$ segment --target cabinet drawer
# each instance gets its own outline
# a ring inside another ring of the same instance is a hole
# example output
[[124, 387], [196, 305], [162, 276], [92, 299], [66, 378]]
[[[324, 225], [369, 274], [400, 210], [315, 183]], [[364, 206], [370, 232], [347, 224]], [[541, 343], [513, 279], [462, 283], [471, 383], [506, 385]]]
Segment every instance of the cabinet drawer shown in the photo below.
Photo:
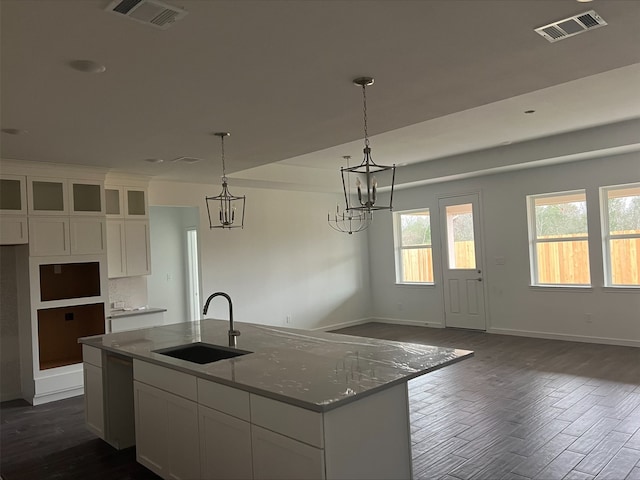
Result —
[[90, 364], [94, 365], [98, 367], [102, 367], [102, 350], [97, 348], [88, 346], [83, 343], [82, 348], [83, 361]]
[[247, 421], [250, 421], [250, 405], [249, 394], [250, 393], [199, 378], [197, 379], [198, 387], [198, 403], [227, 414]]
[[188, 374], [142, 361], [134, 359], [133, 363], [134, 379], [147, 384], [186, 398], [197, 402], [197, 386], [196, 377]]
[[252, 424], [258, 425], [292, 438], [320, 448], [324, 448], [324, 441], [322, 414], [253, 394], [250, 395]]

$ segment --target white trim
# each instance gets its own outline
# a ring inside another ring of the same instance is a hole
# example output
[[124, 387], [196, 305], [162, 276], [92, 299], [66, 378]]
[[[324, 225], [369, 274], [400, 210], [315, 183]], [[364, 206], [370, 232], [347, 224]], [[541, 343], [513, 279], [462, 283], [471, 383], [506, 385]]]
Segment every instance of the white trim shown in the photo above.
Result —
[[84, 394], [84, 387], [80, 385], [80, 387], [63, 390], [61, 391], [44, 394], [37, 394], [33, 397], [33, 401], [31, 402], [34, 406], [64, 399], [82, 395]]
[[[575, 241], [586, 241], [588, 249], [591, 241], [588, 229], [588, 221], [587, 190], [584, 188], [558, 192], [550, 192], [526, 195], [526, 205], [528, 229], [529, 251], [530, 277], [530, 287], [568, 287], [572, 288], [581, 287], [591, 288], [593, 285], [593, 280], [591, 277], [591, 258], [589, 254], [587, 257], [587, 265], [589, 272], [589, 284], [555, 284], [541, 283], [539, 279], [539, 274], [537, 250], [538, 243], [553, 243]], [[574, 195], [584, 196], [584, 200], [579, 201], [584, 202], [585, 208], [586, 235], [577, 237], [553, 237], [541, 239], [538, 238], [536, 211], [536, 200], [539, 199], [571, 196]]]
[[569, 334], [551, 333], [512, 329], [500, 328], [492, 328], [487, 330], [487, 333], [503, 335], [521, 336], [524, 337], [549, 339], [558, 340], [612, 345], [623, 346], [640, 347], [640, 340], [632, 340], [615, 338], [586, 336]]
[[338, 323], [329, 325], [325, 325], [309, 329], [311, 331], [329, 331], [348, 327], [353, 326], [360, 325], [374, 321], [370, 318], [364, 317], [366, 318], [362, 318]]
[[608, 193], [611, 191], [638, 188], [640, 187], [640, 182], [636, 182], [627, 184], [603, 186], [599, 187], [599, 197], [601, 232], [602, 239], [601, 243], [605, 288], [614, 288], [618, 287], [627, 288], [633, 288], [635, 285], [619, 284], [614, 284], [612, 274], [611, 241], [618, 239], [631, 239], [640, 238], [640, 234], [612, 234], [611, 229], [609, 215], [609, 202]]
[[399, 325], [414, 326], [426, 327], [435, 328], [445, 328], [445, 325], [442, 323], [431, 322], [419, 320], [397, 319], [393, 318], [378, 317], [372, 318], [369, 321], [376, 323], [383, 323]]

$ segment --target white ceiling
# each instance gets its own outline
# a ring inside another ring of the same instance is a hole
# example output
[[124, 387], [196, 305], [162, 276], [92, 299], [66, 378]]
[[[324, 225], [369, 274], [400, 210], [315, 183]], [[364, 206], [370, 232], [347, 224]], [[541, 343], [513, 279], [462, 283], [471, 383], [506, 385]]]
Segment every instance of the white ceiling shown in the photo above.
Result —
[[[518, 141], [640, 117], [640, 2], [611, 0], [579, 3], [574, 0], [470, 0], [380, 1], [330, 0], [197, 1], [169, 0], [190, 13], [167, 30], [159, 30], [104, 11], [110, 0], [57, 1], [1, 0], [1, 127], [28, 130], [24, 135], [2, 134], [1, 158], [99, 166], [166, 179], [209, 182], [220, 174], [220, 144], [211, 132], [228, 131], [233, 135], [226, 141], [228, 170], [243, 178], [277, 178], [284, 166], [307, 167], [312, 177], [320, 169], [334, 169], [342, 164], [341, 155], [352, 155], [359, 162], [362, 148], [362, 95], [351, 79], [366, 74], [377, 80], [367, 91], [374, 158], [380, 163], [414, 163]], [[610, 25], [550, 44], [532, 29], [594, 8]], [[69, 61], [89, 58], [107, 66], [103, 74], [81, 73], [70, 68]], [[201, 162], [189, 165], [170, 162], [181, 156], [201, 158]], [[149, 158], [165, 159], [158, 165], [143, 161]]]

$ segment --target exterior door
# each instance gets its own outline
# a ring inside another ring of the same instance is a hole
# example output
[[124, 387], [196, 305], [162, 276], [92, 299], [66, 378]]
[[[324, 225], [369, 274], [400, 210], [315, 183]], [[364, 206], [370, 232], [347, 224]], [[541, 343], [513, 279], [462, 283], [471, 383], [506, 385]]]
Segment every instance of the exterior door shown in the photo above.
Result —
[[441, 235], [444, 297], [445, 303], [445, 326], [452, 327], [486, 330], [483, 272], [483, 264], [479, 214], [479, 194], [471, 194], [439, 199], [439, 211]]

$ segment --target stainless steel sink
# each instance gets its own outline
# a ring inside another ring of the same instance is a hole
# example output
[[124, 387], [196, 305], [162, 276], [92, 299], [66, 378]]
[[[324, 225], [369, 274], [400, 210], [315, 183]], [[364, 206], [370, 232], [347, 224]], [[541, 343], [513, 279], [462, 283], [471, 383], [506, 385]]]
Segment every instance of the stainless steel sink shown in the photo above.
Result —
[[248, 354], [253, 352], [198, 342], [188, 344], [153, 351], [154, 352], [195, 363], [202, 364], [212, 363], [221, 360]]

